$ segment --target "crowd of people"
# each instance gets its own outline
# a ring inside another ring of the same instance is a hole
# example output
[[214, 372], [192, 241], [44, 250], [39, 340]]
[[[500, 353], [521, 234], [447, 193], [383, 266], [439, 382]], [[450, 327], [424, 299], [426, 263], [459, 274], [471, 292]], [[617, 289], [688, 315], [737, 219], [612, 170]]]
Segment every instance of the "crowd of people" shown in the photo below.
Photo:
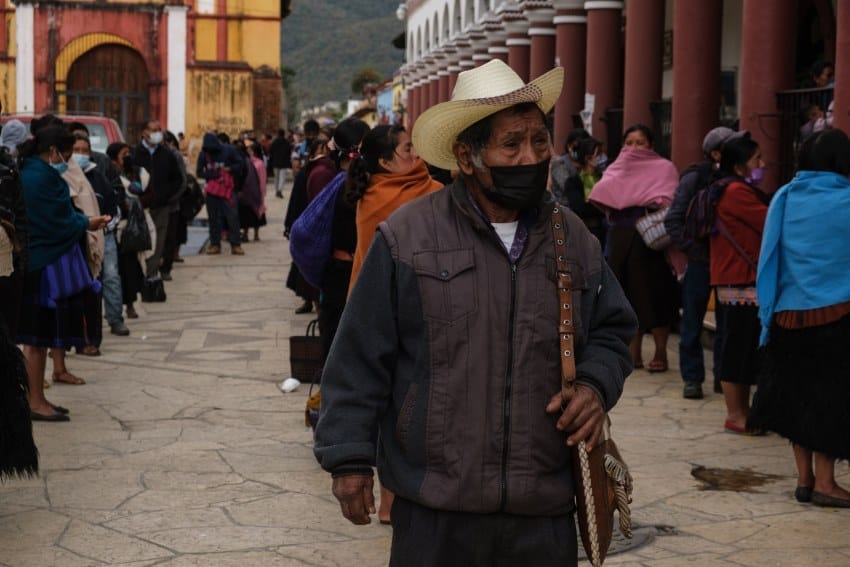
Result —
[[[83, 384], [65, 365], [66, 350], [99, 355], [104, 316], [112, 334], [126, 337], [135, 300], [162, 301], [190, 221], [205, 202], [209, 221], [208, 255], [221, 254], [223, 238], [238, 257], [266, 223], [266, 183], [288, 201], [284, 229], [294, 260], [286, 285], [303, 300], [296, 313], [316, 312], [323, 343], [322, 404], [315, 436], [315, 457], [333, 476], [333, 490], [347, 519], [368, 524], [370, 514], [406, 529], [393, 531], [392, 563], [402, 564], [427, 557], [432, 565], [460, 556], [540, 557], [540, 564], [575, 564], [570, 463], [562, 445], [599, 441], [606, 413], [617, 403], [632, 368], [665, 373], [670, 332], [678, 324], [683, 398], [701, 400], [706, 375], [702, 342], [704, 316], [714, 297], [714, 388], [726, 402], [725, 432], [745, 435], [779, 434], [791, 440], [798, 476], [795, 499], [821, 506], [850, 507], [850, 493], [835, 482], [835, 460], [850, 458], [849, 381], [842, 379], [844, 334], [850, 321], [850, 282], [844, 275], [850, 188], [850, 138], [827, 123], [804, 131], [796, 177], [782, 188], [765, 186], [765, 164], [754, 135], [720, 126], [704, 134], [702, 160], [681, 171], [655, 151], [653, 131], [642, 123], [626, 127], [618, 155], [608, 158], [603, 144], [582, 128], [571, 131], [557, 157], [546, 118], [561, 90], [563, 71], [557, 68], [527, 84], [498, 59], [461, 74], [451, 101], [433, 106], [420, 117], [413, 134], [394, 124], [371, 127], [355, 117], [324, 127], [310, 119], [299, 133], [280, 130], [275, 137], [206, 133], [194, 170], [187, 170], [179, 139], [148, 120], [139, 145], [111, 144], [104, 155], [93, 152], [86, 127], [48, 115], [34, 120], [30, 130], [12, 120], [0, 133], [0, 255], [0, 290], [3, 295], [0, 345], [23, 344], [20, 380], [31, 421], [69, 421], [70, 411], [47, 400], [46, 356], [53, 357], [52, 381]], [[559, 305], [561, 275], [553, 269], [554, 229], [566, 229], [566, 256], [556, 260], [570, 269], [573, 300]], [[541, 536], [541, 521], [553, 521], [572, 537], [561, 547]], [[562, 385], [562, 357], [575, 357], [577, 378], [569, 388]], [[573, 332], [561, 309], [573, 310], [575, 348], [562, 349], [557, 334]], [[379, 507], [374, 506], [372, 468], [377, 465], [382, 487]], [[498, 545], [504, 528], [518, 534], [512, 546]], [[461, 546], [457, 534], [475, 533], [475, 545]], [[652, 336], [651, 358], [642, 356], [644, 335]]]

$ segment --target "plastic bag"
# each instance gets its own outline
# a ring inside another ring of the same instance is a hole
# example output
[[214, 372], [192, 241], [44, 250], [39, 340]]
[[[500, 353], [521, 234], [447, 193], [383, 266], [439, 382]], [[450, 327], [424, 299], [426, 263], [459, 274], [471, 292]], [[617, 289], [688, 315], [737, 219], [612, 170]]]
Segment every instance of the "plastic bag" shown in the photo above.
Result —
[[144, 212], [140, 202], [135, 199], [128, 199], [128, 207], [127, 224], [123, 231], [120, 244], [121, 253], [140, 252], [152, 249], [152, 239], [147, 224]]

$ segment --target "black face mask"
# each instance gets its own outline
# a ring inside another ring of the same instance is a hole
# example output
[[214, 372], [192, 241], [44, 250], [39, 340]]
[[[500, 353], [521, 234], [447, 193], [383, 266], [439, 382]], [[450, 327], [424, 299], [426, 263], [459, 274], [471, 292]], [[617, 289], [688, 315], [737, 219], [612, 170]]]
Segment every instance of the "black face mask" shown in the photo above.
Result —
[[123, 169], [128, 172], [133, 170], [133, 161], [132, 157], [128, 155], [123, 158], [122, 163]]
[[514, 166], [488, 166], [493, 182], [493, 187], [483, 190], [485, 197], [492, 202], [506, 209], [519, 211], [533, 207], [539, 204], [548, 183], [550, 159], [535, 164]]

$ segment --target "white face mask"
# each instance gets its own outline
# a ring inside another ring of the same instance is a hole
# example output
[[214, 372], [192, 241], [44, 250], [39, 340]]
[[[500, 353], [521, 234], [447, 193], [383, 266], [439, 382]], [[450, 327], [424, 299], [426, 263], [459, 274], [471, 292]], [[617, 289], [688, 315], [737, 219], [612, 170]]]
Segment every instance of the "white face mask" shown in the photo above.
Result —
[[149, 137], [150, 137], [150, 141], [152, 145], [159, 145], [163, 140], [163, 133], [158, 131], [159, 132], [152, 132]]

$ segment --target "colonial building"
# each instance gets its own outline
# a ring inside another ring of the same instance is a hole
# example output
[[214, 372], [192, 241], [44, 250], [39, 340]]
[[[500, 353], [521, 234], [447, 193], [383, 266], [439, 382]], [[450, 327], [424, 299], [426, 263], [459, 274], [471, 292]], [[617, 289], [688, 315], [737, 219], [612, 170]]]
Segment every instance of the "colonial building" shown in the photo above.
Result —
[[6, 112], [99, 112], [117, 120], [129, 141], [137, 141], [141, 122], [149, 117], [157, 118], [172, 131], [194, 136], [209, 128], [230, 132], [255, 128], [270, 132], [280, 126], [282, 89], [278, 46], [281, 17], [287, 15], [289, 2], [274, 0], [103, 0], [94, 1], [0, 0], [0, 82], [0, 99]]
[[[753, 132], [770, 167], [768, 181], [776, 181], [789, 166], [797, 128], [794, 101], [805, 100], [799, 93], [791, 93], [814, 60], [823, 59], [835, 62], [835, 85], [827, 97], [835, 100], [835, 125], [850, 131], [850, 0], [634, 0], [618, 1], [548, 0], [408, 0], [407, 5], [407, 63], [403, 68], [409, 125], [430, 105], [448, 100], [458, 73], [497, 57], [505, 61], [524, 79], [534, 78], [557, 64], [565, 67], [565, 86], [554, 113], [555, 142], [560, 148], [567, 132], [575, 125], [587, 124], [594, 136], [616, 147], [623, 127], [640, 121], [654, 127], [679, 168], [701, 158], [702, 135], [722, 121]], [[783, 100], [791, 100], [790, 110]]]

